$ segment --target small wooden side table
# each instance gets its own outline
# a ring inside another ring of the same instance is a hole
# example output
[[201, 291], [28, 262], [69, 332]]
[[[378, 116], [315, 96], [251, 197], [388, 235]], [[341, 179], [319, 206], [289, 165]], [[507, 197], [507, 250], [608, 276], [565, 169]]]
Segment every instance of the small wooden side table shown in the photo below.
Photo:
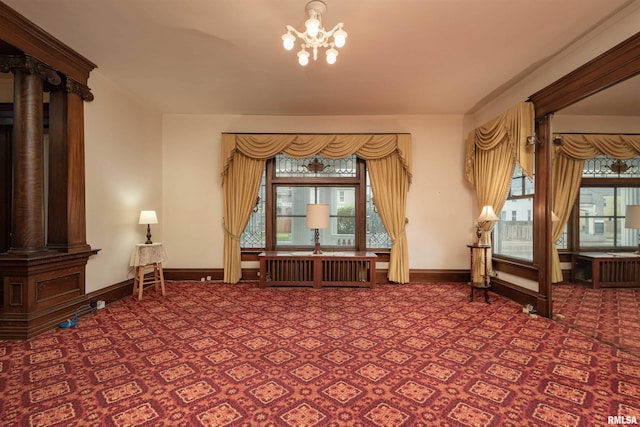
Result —
[[[161, 291], [162, 296], [166, 295], [162, 263], [167, 259], [166, 254], [162, 243], [153, 243], [151, 244], [137, 244], [132, 253], [130, 261], [130, 266], [134, 267], [133, 297], [137, 296], [139, 301], [142, 297], [144, 285], [153, 284], [156, 291]], [[153, 268], [153, 275], [149, 278], [145, 279], [145, 269]]]
[[[482, 289], [484, 293], [485, 302], [489, 304], [488, 289], [491, 287], [487, 260], [488, 256], [488, 251], [491, 247], [491, 245], [475, 244], [467, 245], [470, 250], [470, 280], [469, 284], [471, 289], [470, 296], [470, 302], [472, 302], [474, 298], [474, 291], [477, 289]], [[475, 257], [474, 250], [483, 250], [484, 272], [481, 282], [474, 282], [474, 267]]]

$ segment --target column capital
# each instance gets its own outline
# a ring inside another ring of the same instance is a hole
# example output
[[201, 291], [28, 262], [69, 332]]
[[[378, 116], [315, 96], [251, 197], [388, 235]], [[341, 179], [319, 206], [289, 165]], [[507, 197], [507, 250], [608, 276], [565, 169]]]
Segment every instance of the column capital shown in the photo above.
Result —
[[52, 85], [59, 85], [62, 80], [60, 74], [55, 70], [44, 63], [27, 54], [21, 55], [0, 55], [0, 72], [6, 73], [20, 71], [38, 76], [45, 82]]

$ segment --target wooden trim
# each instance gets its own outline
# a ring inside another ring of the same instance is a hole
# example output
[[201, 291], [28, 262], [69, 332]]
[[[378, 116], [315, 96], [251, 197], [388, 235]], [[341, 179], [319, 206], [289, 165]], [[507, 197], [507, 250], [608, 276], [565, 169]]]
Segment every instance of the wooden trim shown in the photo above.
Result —
[[434, 269], [412, 269], [410, 272], [410, 282], [462, 282], [466, 283], [470, 281], [470, 274], [469, 269], [456, 270]]
[[[170, 280], [177, 281], [181, 280], [192, 281], [199, 281], [203, 278], [211, 277], [211, 280], [216, 281], [220, 281], [224, 280], [224, 270], [221, 268], [163, 268], [163, 271], [165, 280]], [[243, 277], [248, 269], [242, 269]]]
[[589, 96], [634, 76], [640, 72], [640, 32], [639, 32], [602, 54], [544, 88], [529, 97], [529, 101], [534, 103], [536, 118], [541, 119]]
[[81, 84], [86, 85], [90, 71], [97, 67], [96, 65], [61, 42], [5, 4], [0, 1], [0, 39], [8, 43], [14, 47], [38, 59], [46, 64], [70, 77]]
[[539, 296], [537, 292], [518, 286], [503, 280], [498, 277], [491, 278], [491, 291], [495, 293], [511, 300], [523, 306], [530, 304], [539, 312]]

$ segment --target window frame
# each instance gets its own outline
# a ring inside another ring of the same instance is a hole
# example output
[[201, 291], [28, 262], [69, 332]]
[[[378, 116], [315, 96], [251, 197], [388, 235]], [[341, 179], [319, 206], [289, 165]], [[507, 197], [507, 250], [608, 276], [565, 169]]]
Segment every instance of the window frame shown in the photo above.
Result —
[[[637, 246], [596, 246], [582, 247], [580, 243], [580, 192], [579, 192], [573, 205], [568, 227], [569, 235], [571, 246], [566, 249], [567, 252], [592, 252], [615, 251], [626, 251], [633, 250]], [[580, 184], [580, 189], [585, 188], [612, 188], [616, 194], [618, 188], [640, 188], [640, 178], [631, 177], [629, 178], [606, 178], [582, 178]], [[621, 215], [615, 218], [623, 218]]]
[[[390, 253], [390, 248], [370, 248], [366, 247], [367, 239], [366, 231], [367, 223], [366, 213], [367, 201], [366, 160], [356, 156], [355, 177], [341, 177], [319, 176], [301, 178], [297, 177], [276, 177], [276, 157], [267, 159], [265, 163], [265, 192], [264, 196], [265, 228], [265, 248], [241, 248], [241, 260], [256, 260], [258, 254], [265, 251], [281, 250], [285, 251], [308, 250], [308, 246], [288, 246], [284, 248], [277, 248], [276, 224], [277, 218], [276, 207], [276, 187], [281, 186], [316, 187], [355, 188], [355, 230], [354, 245], [349, 250], [373, 252], [380, 256], [379, 261], [387, 261]], [[322, 247], [328, 250], [337, 249], [344, 250], [344, 248], [329, 246]]]

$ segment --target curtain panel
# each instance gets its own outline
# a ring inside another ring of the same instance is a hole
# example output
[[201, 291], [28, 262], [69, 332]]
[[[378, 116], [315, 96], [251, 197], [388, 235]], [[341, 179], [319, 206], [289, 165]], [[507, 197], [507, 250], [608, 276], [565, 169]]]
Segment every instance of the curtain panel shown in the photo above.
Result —
[[[376, 203], [383, 223], [392, 240], [388, 277], [392, 282], [404, 283], [409, 280], [408, 253], [406, 246], [405, 216], [406, 212], [406, 193], [410, 184], [412, 175], [411, 166], [411, 134], [247, 134], [223, 133], [221, 139], [221, 148], [220, 167], [222, 179], [224, 205], [224, 281], [228, 283], [237, 283], [241, 278], [241, 252], [239, 242], [240, 235], [246, 226], [261, 182], [243, 169], [249, 164], [254, 164], [249, 169], [253, 171], [254, 167], [263, 168], [265, 160], [281, 153], [294, 158], [306, 158], [317, 154], [328, 158], [337, 159], [353, 154], [366, 160], [369, 169], [370, 179], [380, 181], [376, 193]], [[388, 179], [384, 174], [390, 167], [370, 167], [369, 161], [383, 161], [393, 163], [394, 177]], [[391, 200], [396, 204], [378, 201], [378, 195]], [[388, 195], [399, 190], [404, 194]], [[233, 165], [242, 161], [242, 166]], [[237, 182], [245, 182], [241, 187]]]
[[[535, 115], [533, 103], [525, 102], [516, 105], [492, 120], [470, 132], [467, 141], [465, 173], [468, 180], [475, 188], [477, 205], [479, 211], [486, 205], [491, 205], [498, 216], [508, 196], [513, 173], [517, 161], [520, 165], [523, 171], [529, 177], [533, 176], [534, 152], [534, 147], [527, 144], [527, 137], [534, 135]], [[484, 273], [484, 256], [479, 252], [474, 255], [474, 269], [471, 273], [471, 281], [480, 282]], [[495, 223], [489, 223], [484, 226], [484, 241], [479, 243], [490, 244], [490, 233]], [[486, 271], [493, 272], [491, 257], [493, 251], [488, 251], [487, 263], [490, 263]]]
[[[552, 240], [556, 242], [560, 237], [568, 221], [571, 210], [579, 191], [585, 161], [603, 154], [616, 159], [624, 160], [640, 156], [640, 135], [606, 134], [555, 134], [552, 136], [562, 138], [563, 143], [555, 148], [554, 157], [552, 184], [553, 197], [552, 208], [559, 220], [554, 223], [552, 229]], [[562, 282], [563, 278], [559, 255], [555, 244], [552, 247], [552, 283]]]

